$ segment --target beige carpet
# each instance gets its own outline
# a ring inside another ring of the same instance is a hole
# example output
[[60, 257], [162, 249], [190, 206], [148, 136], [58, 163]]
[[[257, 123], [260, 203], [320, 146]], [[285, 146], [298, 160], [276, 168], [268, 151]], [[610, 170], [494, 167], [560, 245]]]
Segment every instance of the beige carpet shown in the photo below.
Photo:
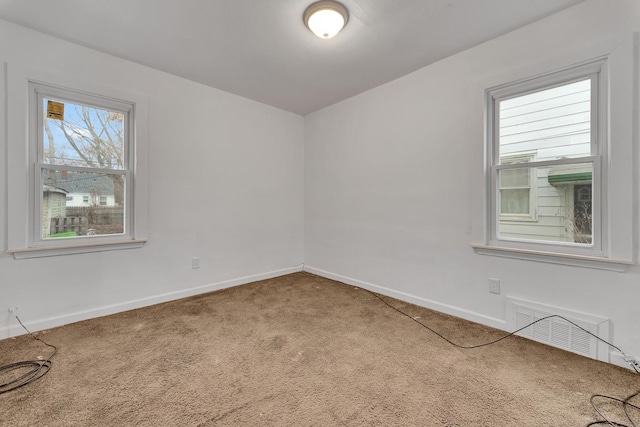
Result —
[[[640, 388], [640, 377], [627, 370], [572, 354], [517, 337], [481, 349], [458, 350], [390, 308], [364, 290], [306, 273], [295, 274], [49, 330], [36, 334], [59, 348], [50, 373], [37, 382], [0, 396], [0, 424], [4, 426], [458, 426], [584, 426], [598, 418], [588, 399], [596, 392], [623, 398]], [[502, 332], [388, 298], [386, 300], [455, 341], [474, 345], [499, 337]], [[0, 365], [48, 355], [50, 350], [27, 335], [0, 341]], [[604, 405], [614, 419], [621, 418], [622, 410]]]

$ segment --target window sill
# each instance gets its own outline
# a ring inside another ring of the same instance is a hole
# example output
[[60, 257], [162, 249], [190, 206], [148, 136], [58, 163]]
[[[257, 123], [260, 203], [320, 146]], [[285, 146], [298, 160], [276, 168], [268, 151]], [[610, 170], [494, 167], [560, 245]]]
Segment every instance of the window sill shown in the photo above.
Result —
[[528, 216], [524, 215], [520, 217], [515, 216], [511, 215], [512, 216], [501, 214], [500, 219], [501, 222], [504, 221], [511, 223], [531, 223], [538, 222], [538, 218], [536, 217]]
[[73, 245], [38, 247], [19, 249], [10, 249], [5, 252], [12, 254], [16, 260], [56, 256], [108, 251], [114, 250], [133, 249], [143, 247], [147, 240], [145, 239], [138, 239], [134, 240], [126, 240], [95, 243], [89, 243]]
[[523, 260], [549, 263], [605, 270], [620, 272], [626, 272], [629, 267], [636, 264], [632, 261], [590, 256], [558, 253], [521, 249], [499, 247], [473, 244], [472, 247], [477, 254], [502, 257]]

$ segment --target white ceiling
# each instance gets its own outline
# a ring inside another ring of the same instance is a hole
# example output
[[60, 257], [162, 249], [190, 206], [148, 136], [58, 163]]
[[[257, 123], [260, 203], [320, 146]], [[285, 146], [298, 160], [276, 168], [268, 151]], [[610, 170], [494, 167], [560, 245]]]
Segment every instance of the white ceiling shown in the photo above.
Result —
[[311, 0], [0, 0], [0, 18], [98, 50], [273, 106], [304, 115], [392, 80], [449, 56], [576, 4], [584, 0], [341, 0], [351, 13], [348, 24], [335, 38], [327, 40], [318, 39], [303, 24], [302, 15]]

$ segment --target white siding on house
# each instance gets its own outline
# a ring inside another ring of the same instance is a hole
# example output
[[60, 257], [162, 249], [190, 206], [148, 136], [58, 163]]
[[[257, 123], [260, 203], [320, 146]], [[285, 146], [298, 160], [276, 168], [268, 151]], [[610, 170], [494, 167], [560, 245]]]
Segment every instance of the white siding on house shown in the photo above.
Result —
[[45, 238], [49, 237], [51, 233], [51, 221], [53, 218], [66, 217], [66, 193], [58, 189], [57, 189], [46, 186], [43, 188], [42, 215], [42, 237]]
[[[499, 160], [501, 164], [511, 163], [514, 156], [528, 157], [533, 161], [542, 161], [566, 158], [577, 158], [591, 155], [591, 80], [587, 79], [561, 86], [505, 100], [499, 101]], [[569, 242], [573, 241], [573, 234], [571, 222], [573, 215], [573, 184], [551, 185], [549, 181], [549, 167], [544, 167], [532, 168], [534, 183], [531, 189], [532, 193], [531, 214], [529, 218], [520, 219], [511, 215], [502, 214], [499, 226], [499, 234], [500, 238]], [[581, 166], [581, 171], [591, 171], [591, 164], [586, 164]], [[508, 196], [502, 191], [504, 197]]]
[[[71, 200], [67, 200], [66, 207], [82, 207], [97, 206], [101, 205], [101, 197], [106, 197], [106, 204], [101, 206], [116, 206], [115, 199], [115, 195], [99, 196], [92, 195], [89, 193], [73, 193], [68, 195], [73, 199]], [[88, 201], [85, 202], [85, 197], [88, 197]]]
[[556, 159], [560, 157], [577, 157], [590, 155], [591, 150], [590, 107], [590, 79], [511, 99], [501, 101], [499, 108], [500, 119], [499, 128], [499, 144], [500, 156], [513, 155], [535, 151], [537, 161]]

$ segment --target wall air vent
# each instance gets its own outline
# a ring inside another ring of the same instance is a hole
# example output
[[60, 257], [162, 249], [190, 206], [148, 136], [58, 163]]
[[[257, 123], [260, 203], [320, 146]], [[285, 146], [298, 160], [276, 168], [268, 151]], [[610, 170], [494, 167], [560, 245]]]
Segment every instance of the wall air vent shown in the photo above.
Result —
[[[541, 321], [521, 331], [517, 335], [598, 360], [609, 362], [609, 350], [607, 345], [576, 326], [558, 317], [553, 317]], [[602, 317], [573, 311], [561, 308], [536, 303], [515, 298], [506, 297], [507, 308], [507, 327], [509, 331], [515, 331], [540, 319], [553, 315], [561, 316], [567, 319], [604, 340], [609, 341], [609, 320]]]

